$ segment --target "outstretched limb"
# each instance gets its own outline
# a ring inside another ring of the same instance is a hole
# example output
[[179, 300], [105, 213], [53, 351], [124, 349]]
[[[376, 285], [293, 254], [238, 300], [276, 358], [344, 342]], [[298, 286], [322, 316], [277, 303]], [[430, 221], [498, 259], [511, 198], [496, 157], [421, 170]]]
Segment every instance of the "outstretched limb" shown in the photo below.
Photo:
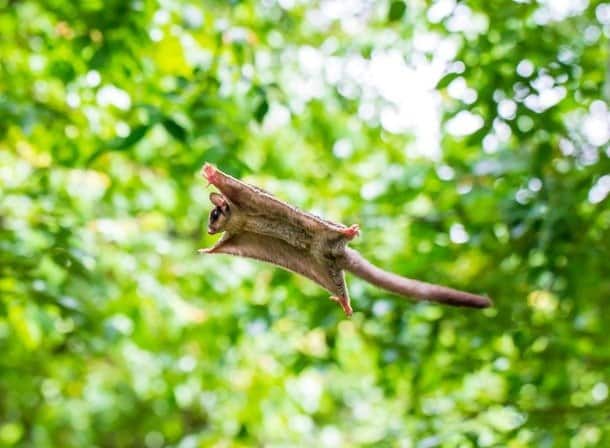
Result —
[[241, 181], [223, 172], [210, 164], [206, 163], [202, 169], [201, 173], [208, 183], [215, 186], [228, 200], [245, 211], [257, 214], [263, 214], [274, 219], [294, 225], [312, 232], [329, 232], [335, 235], [341, 235], [351, 239], [357, 235], [357, 228], [347, 228], [343, 225], [332, 222], [301, 210], [288, 204], [259, 188]]

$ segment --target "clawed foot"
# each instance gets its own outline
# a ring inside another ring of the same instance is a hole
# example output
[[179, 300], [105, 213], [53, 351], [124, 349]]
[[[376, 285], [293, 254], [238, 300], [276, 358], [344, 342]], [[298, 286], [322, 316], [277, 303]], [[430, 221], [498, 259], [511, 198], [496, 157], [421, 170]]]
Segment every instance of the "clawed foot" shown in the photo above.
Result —
[[207, 162], [202, 169], [202, 174], [204, 178], [208, 181], [209, 185], [217, 185], [218, 181], [218, 173], [215, 167], [211, 165]]
[[360, 234], [360, 229], [358, 224], [354, 224], [349, 227], [342, 230], [343, 235], [350, 239], [350, 240], [354, 238]]
[[209, 247], [211, 248], [202, 248], [197, 251], [200, 254], [209, 254], [213, 253], [213, 252], [215, 248], [213, 247]]
[[344, 296], [332, 296], [329, 298], [339, 304], [342, 308], [346, 316], [349, 317], [353, 314], [353, 311], [350, 304], [349, 298]]

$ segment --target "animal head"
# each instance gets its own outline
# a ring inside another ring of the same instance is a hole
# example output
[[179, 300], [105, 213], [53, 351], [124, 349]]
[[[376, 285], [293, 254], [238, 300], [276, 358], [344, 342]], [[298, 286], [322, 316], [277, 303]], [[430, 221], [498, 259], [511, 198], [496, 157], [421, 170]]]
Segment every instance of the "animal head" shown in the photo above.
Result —
[[208, 224], [208, 234], [215, 234], [226, 230], [226, 228], [231, 218], [231, 205], [227, 199], [222, 195], [218, 193], [211, 193], [209, 197], [211, 202], [216, 206], [210, 212]]

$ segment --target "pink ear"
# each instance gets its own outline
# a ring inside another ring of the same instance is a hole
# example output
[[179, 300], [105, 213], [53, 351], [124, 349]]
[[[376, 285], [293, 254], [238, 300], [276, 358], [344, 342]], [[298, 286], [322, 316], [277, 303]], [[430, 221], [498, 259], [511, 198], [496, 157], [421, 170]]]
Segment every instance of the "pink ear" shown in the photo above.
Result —
[[213, 192], [214, 193], [210, 193], [209, 200], [215, 205], [221, 207], [227, 204], [226, 200], [221, 194]]

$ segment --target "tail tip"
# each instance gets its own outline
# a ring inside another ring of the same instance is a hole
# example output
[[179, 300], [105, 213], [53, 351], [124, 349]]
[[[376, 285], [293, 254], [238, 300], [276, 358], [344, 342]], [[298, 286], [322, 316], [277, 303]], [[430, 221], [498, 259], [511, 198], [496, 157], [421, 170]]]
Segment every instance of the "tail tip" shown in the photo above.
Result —
[[494, 303], [492, 299], [486, 296], [481, 296], [477, 298], [479, 299], [475, 302], [475, 307], [480, 308], [486, 308], [493, 307]]

